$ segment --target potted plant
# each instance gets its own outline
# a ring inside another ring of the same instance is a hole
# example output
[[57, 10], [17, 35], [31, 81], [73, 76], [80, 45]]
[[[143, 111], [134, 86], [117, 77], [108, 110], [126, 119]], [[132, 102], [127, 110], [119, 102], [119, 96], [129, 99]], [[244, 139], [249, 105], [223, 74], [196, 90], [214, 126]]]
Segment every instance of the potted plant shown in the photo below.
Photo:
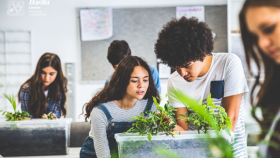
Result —
[[16, 101], [16, 100], [14, 96], [13, 95], [9, 95], [3, 94], [9, 101], [12, 105], [14, 112], [10, 112], [6, 111], [4, 112], [1, 109], [0, 112], [3, 112], [2, 114], [2, 116], [5, 115], [6, 121], [18, 121], [26, 119], [30, 117], [30, 114], [28, 112], [22, 111], [16, 111], [16, 106], [17, 108]]
[[[70, 144], [70, 126], [72, 119], [57, 119], [53, 113], [48, 114], [47, 119], [30, 119], [31, 116], [25, 111], [16, 111], [16, 101], [15, 97], [11, 95], [9, 96], [4, 94], [6, 98], [10, 101], [13, 107], [14, 112], [8, 112], [6, 111], [2, 114], [6, 116], [6, 121], [0, 121], [0, 155], [5, 156], [26, 156], [49, 155], [63, 155], [67, 154]], [[54, 119], [56, 120], [49, 120]]]
[[[229, 141], [230, 141], [229, 135], [223, 131], [231, 126], [230, 124], [226, 125], [225, 127], [221, 125], [222, 123], [214, 119], [221, 118], [221, 116], [213, 116], [212, 111], [215, 106], [211, 100], [211, 96], [209, 96], [207, 105], [202, 105], [202, 106], [195, 101], [183, 95], [178, 97], [190, 106], [196, 111], [196, 115], [192, 115], [192, 119], [188, 120], [185, 115], [180, 116], [180, 119], [185, 119], [190, 122], [196, 122], [199, 128], [208, 134], [199, 134], [198, 131], [190, 131], [174, 132], [173, 129], [177, 123], [169, 123], [168, 117], [174, 122], [176, 122], [176, 118], [174, 118], [174, 111], [173, 106], [168, 102], [162, 107], [154, 100], [159, 113], [147, 112], [148, 116], [146, 117], [143, 115], [131, 118], [137, 120], [134, 127], [122, 134], [114, 134], [118, 144], [119, 157], [161, 157], [163, 152], [166, 155], [173, 155], [172, 157], [195, 157], [207, 157], [215, 155], [223, 155], [215, 148], [222, 147], [226, 147], [227, 149], [231, 149]], [[211, 142], [218, 142], [216, 141], [228, 143], [224, 146], [211, 146]], [[228, 120], [221, 108], [221, 113], [223, 121]], [[209, 131], [210, 127], [214, 130]]]
[[[160, 107], [155, 98], [153, 98], [155, 104], [157, 108], [158, 112], [146, 111], [147, 116], [142, 112], [140, 116], [133, 117], [130, 119], [134, 119], [137, 120], [136, 123], [132, 123], [134, 127], [130, 128], [127, 132], [123, 132], [122, 134], [131, 133], [138, 133], [142, 136], [146, 135], [149, 142], [150, 141], [151, 141], [152, 136], [161, 135], [167, 135], [165, 136], [172, 135], [170, 136], [176, 135], [176, 133], [172, 131], [176, 124], [176, 118], [174, 117], [176, 109], [175, 110], [171, 104], [170, 106], [168, 100], [167, 103], [163, 106], [165, 107]], [[170, 119], [175, 123], [170, 123], [169, 119]]]
[[[222, 106], [217, 106], [213, 103], [213, 99], [211, 98], [211, 94], [209, 94], [207, 98], [207, 103], [205, 104], [200, 103], [202, 106], [202, 110], [204, 110], [209, 116], [207, 117], [211, 117], [214, 122], [216, 126], [218, 131], [223, 131], [223, 130], [230, 136], [231, 136], [231, 132], [230, 134], [232, 124], [230, 119]], [[188, 115], [186, 112], [185, 115], [181, 114], [178, 115], [182, 116], [178, 119], [186, 120], [186, 123], [194, 125], [198, 131], [199, 134], [201, 130], [205, 133], [207, 133], [211, 129], [210, 125], [206, 119], [206, 117], [202, 115], [198, 115], [200, 114], [196, 111]], [[216, 115], [214, 111], [215, 108], [219, 110], [218, 114]]]

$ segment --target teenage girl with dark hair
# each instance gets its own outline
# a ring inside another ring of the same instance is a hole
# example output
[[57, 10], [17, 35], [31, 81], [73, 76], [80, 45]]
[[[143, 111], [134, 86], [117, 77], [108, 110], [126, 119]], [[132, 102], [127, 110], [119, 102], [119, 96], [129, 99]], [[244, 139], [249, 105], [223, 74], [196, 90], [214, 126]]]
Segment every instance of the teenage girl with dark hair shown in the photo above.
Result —
[[[133, 53], [132, 55], [130, 47], [128, 44], [125, 40], [114, 40], [110, 45], [108, 49], [107, 56], [108, 61], [110, 62], [115, 71], [118, 66], [118, 65], [122, 59], [128, 56], [133, 56]], [[149, 66], [151, 70], [154, 83], [157, 89], [159, 94], [161, 94], [161, 89], [159, 76], [157, 68], [151, 65], [149, 65]], [[106, 79], [105, 86], [110, 82], [110, 81], [112, 74]]]
[[107, 157], [115, 157], [112, 155], [118, 155], [117, 150], [117, 144], [113, 133], [121, 133], [127, 131], [136, 120], [130, 120], [130, 118], [141, 114], [141, 113], [149, 110], [156, 111], [156, 108], [151, 97], [155, 97], [159, 100], [158, 93], [154, 83], [151, 71], [147, 63], [137, 56], [128, 56], [120, 62], [108, 85], [94, 96], [88, 103], [84, 105], [86, 113], [85, 118], [86, 122], [89, 117], [91, 121], [91, 129], [85, 143], [83, 145], [80, 152], [80, 157], [83, 158], [96, 157], [100, 158]]
[[20, 88], [18, 95], [19, 101], [21, 104], [21, 110], [26, 111], [34, 118], [41, 118], [43, 114], [47, 114], [51, 112], [55, 114], [60, 119], [61, 115], [66, 116], [66, 104], [65, 106], [67, 87], [66, 89], [67, 80], [64, 76], [62, 71], [61, 64], [59, 57], [55, 54], [51, 53], [46, 53], [42, 55], [37, 64], [35, 72]]
[[[257, 98], [256, 106], [260, 108], [262, 112], [262, 119], [259, 119], [254, 112], [253, 117], [259, 122], [262, 129], [261, 138], [272, 142], [269, 144], [275, 144], [279, 146], [280, 142], [279, 136], [280, 128], [280, 111], [279, 113], [280, 103], [279, 99], [280, 97], [280, 0], [246, 0], [240, 13], [239, 17], [243, 43], [244, 45], [247, 63], [248, 67], [250, 68], [252, 60], [257, 65], [258, 73], [256, 74], [250, 73], [255, 76], [256, 81], [251, 94], [251, 100], [253, 105]], [[280, 153], [280, 148], [270, 146], [270, 147], [261, 146], [260, 149], [264, 157], [279, 157]], [[265, 76], [264, 81], [260, 82], [261, 65], [263, 65]], [[261, 86], [256, 99], [254, 98], [254, 91], [257, 86]], [[268, 134], [268, 130], [274, 131], [272, 135]]]

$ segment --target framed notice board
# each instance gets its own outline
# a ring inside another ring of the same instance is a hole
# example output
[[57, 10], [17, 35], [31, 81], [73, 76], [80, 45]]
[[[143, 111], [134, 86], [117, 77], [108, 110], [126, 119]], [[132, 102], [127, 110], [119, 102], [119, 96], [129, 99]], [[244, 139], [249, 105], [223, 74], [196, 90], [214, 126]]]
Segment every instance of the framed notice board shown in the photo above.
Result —
[[[107, 58], [107, 50], [110, 44], [114, 40], [126, 40], [131, 48], [132, 54], [140, 57], [146, 60], [151, 65], [157, 67], [157, 60], [154, 51], [154, 45], [157, 39], [158, 35], [162, 28], [162, 26], [172, 19], [176, 17], [176, 6], [172, 7], [139, 8], [113, 8], [112, 13], [113, 21], [112, 26], [113, 32], [111, 37], [103, 40], [87, 41], [81, 41], [81, 81], [89, 82], [99, 80], [105, 80], [109, 75], [113, 73], [113, 69]], [[214, 52], [227, 52], [227, 5], [220, 5], [218, 6], [205, 6], [205, 21], [216, 34], [214, 48]]]

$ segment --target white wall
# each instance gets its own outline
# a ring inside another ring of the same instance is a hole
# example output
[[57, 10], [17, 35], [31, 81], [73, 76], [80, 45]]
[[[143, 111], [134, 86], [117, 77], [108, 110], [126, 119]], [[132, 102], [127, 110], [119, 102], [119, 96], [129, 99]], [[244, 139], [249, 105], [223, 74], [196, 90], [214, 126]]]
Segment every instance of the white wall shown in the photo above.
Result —
[[[49, 0], [50, 4], [47, 6], [42, 6], [42, 10], [47, 16], [32, 17], [28, 15], [28, 6], [29, 0], [20, 0], [25, 2], [25, 16], [7, 16], [7, 0], [0, 0], [0, 30], [32, 30], [32, 71], [34, 71], [37, 61], [42, 54], [46, 52], [52, 52], [58, 54], [61, 59], [62, 63], [76, 63], [76, 97], [75, 106], [76, 115], [74, 120], [78, 121], [78, 116], [81, 112], [81, 108], [84, 103], [88, 102], [96, 90], [103, 87], [105, 81], [98, 81], [94, 83], [86, 84], [79, 83], [79, 55], [80, 51], [79, 42], [79, 36], [78, 21], [76, 13], [76, 8], [95, 7], [144, 7], [167, 6], [194, 5], [222, 5], [228, 2], [225, 0], [195, 0], [197, 1], [189, 0], [143, 0], [139, 1], [129, 0], [56, 0]], [[162, 83], [162, 95], [166, 95], [166, 79], [160, 83]], [[79, 121], [83, 121], [83, 117], [81, 117]]]

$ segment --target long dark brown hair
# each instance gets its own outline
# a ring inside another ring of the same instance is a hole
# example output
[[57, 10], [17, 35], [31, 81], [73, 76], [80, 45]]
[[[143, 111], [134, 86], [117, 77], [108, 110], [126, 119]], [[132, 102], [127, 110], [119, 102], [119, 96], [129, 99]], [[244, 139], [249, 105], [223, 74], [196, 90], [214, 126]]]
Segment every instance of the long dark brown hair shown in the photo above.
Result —
[[[128, 56], [123, 59], [119, 64], [110, 81], [108, 85], [101, 90], [101, 91], [96, 93], [94, 97], [87, 103], [82, 107], [84, 108], [86, 112], [85, 116], [85, 120], [87, 123], [87, 120], [90, 116], [90, 114], [93, 108], [99, 104], [104, 103], [115, 100], [119, 100], [123, 99], [123, 98], [126, 93], [127, 86], [128, 86], [130, 81], [131, 75], [134, 70], [134, 67], [138, 66], [142, 66], [143, 67], [148, 71], [149, 75], [149, 86], [145, 95], [142, 99], [152, 99], [153, 96], [156, 97], [158, 102], [159, 102], [159, 95], [154, 83], [151, 71], [147, 63], [142, 59], [136, 56]], [[83, 111], [82, 115], [85, 112]]]
[[[66, 117], [66, 112], [67, 112], [65, 103], [66, 101], [67, 84], [67, 80], [64, 76], [62, 71], [60, 58], [55, 54], [51, 53], [44, 53], [40, 58], [37, 64], [35, 72], [20, 88], [20, 89], [27, 84], [31, 87], [31, 94], [28, 107], [30, 112], [33, 117], [37, 118], [41, 118], [41, 117], [44, 113], [44, 107], [47, 102], [47, 99], [44, 93], [42, 88], [43, 84], [41, 76], [42, 70], [44, 68], [50, 66], [56, 70], [57, 74], [56, 78], [51, 84], [48, 89], [52, 92], [50, 96], [49, 97], [54, 100], [56, 101], [56, 106], [61, 106], [62, 115]], [[59, 96], [61, 92], [62, 96], [62, 99], [60, 105], [57, 104], [59, 100]], [[18, 98], [20, 98], [20, 90], [18, 93]]]
[[[275, 116], [279, 109], [280, 105], [280, 66], [278, 65], [262, 51], [258, 45], [258, 38], [249, 31], [247, 26], [245, 16], [246, 18], [246, 13], [249, 7], [259, 7], [263, 6], [274, 7], [280, 7], [280, 0], [246, 0], [241, 11], [239, 15], [239, 19], [242, 39], [243, 41], [246, 57], [247, 65], [251, 74], [256, 80], [254, 84], [253, 88], [251, 92], [251, 101], [252, 105], [256, 104], [256, 106], [252, 109], [256, 109], [255, 107], [260, 107], [262, 112], [263, 119], [259, 119], [256, 115], [255, 111], [253, 110], [252, 115], [261, 126], [262, 129], [265, 130], [269, 129]], [[254, 74], [251, 67], [252, 61], [256, 64], [258, 70], [257, 74]], [[261, 71], [263, 67], [265, 77], [264, 81], [260, 83]], [[254, 98], [254, 92], [258, 86], [260, 89], [257, 95], [257, 98]], [[257, 100], [257, 103], [254, 101]]]

